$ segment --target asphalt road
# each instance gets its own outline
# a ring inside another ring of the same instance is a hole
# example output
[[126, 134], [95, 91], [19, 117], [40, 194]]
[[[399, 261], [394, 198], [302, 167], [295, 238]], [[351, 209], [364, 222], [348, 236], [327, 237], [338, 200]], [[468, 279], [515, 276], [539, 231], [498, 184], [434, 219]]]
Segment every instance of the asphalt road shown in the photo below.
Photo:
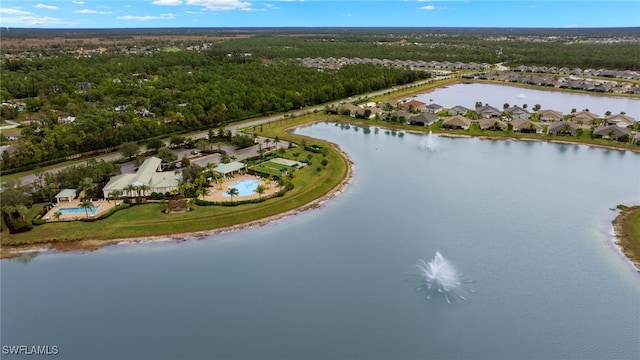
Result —
[[[277, 115], [260, 118], [253, 120], [237, 123], [233, 123], [225, 125], [225, 129], [232, 131], [232, 133], [237, 133], [238, 129], [266, 124], [273, 121], [280, 120], [293, 116], [299, 116], [316, 111], [322, 110], [327, 106], [335, 106], [353, 99], [349, 98], [336, 101], [331, 103], [308, 107], [300, 110]], [[210, 162], [220, 163], [220, 159], [219, 155], [197, 156], [190, 154], [191, 150], [187, 149], [178, 149], [174, 150], [180, 159], [186, 154], [196, 164], [203, 166]], [[402, 90], [413, 86], [422, 85], [432, 81], [445, 79], [452, 76], [442, 76], [413, 83], [409, 85], [400, 86], [359, 95], [356, 97], [375, 97], [390, 92]], [[238, 160], [242, 160], [257, 154], [258, 144], [251, 147], [237, 150], [231, 146], [222, 146], [229, 156], [235, 156]], [[118, 152], [96, 156], [96, 160], [113, 161], [122, 158], [122, 155]], [[133, 161], [121, 164], [121, 169], [123, 173], [131, 173], [135, 172], [135, 164]], [[208, 130], [184, 135], [193, 139], [207, 138]], [[38, 178], [34, 175], [25, 175], [19, 179], [23, 184], [34, 183]], [[74, 165], [65, 165], [50, 170], [47, 172], [55, 173], [63, 169]], [[263, 144], [264, 138], [257, 138]]]

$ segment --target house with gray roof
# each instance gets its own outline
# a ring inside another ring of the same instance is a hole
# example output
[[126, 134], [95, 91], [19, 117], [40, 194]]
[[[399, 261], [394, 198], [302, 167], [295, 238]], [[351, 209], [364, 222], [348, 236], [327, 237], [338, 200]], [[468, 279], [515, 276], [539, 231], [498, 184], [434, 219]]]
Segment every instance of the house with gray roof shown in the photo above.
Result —
[[411, 125], [428, 126], [432, 125], [438, 121], [440, 119], [435, 114], [431, 113], [422, 113], [411, 117], [406, 120], [407, 124]]
[[626, 135], [630, 137], [632, 134], [631, 130], [625, 127], [621, 127], [616, 125], [606, 125], [595, 128], [593, 132], [593, 136], [602, 138], [615, 140], [619, 140]]
[[462, 115], [466, 114], [469, 110], [469, 109], [465, 107], [460, 105], [457, 105], [448, 110], [448, 114], [451, 116], [458, 115]]
[[501, 115], [501, 111], [494, 107], [489, 105], [484, 105], [486, 106], [481, 106], [476, 108], [476, 113], [484, 118], [500, 117]]
[[444, 107], [436, 103], [432, 103], [426, 106], [426, 111], [433, 114], [438, 113], [444, 110]]
[[406, 122], [406, 120], [414, 116], [415, 116], [415, 114], [405, 111], [395, 111], [387, 114], [384, 118], [385, 120], [390, 121], [395, 121]]
[[506, 109], [504, 113], [510, 114], [512, 119], [528, 119], [530, 116], [530, 112], [525, 109], [521, 107], [517, 106], [513, 106]]

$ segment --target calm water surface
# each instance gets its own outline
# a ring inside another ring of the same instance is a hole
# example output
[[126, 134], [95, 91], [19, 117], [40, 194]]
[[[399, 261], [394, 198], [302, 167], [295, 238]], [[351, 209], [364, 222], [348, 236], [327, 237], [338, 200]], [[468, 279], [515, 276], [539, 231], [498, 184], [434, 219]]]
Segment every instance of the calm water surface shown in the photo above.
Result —
[[417, 100], [427, 103], [432, 101], [445, 107], [450, 108], [457, 105], [461, 105], [473, 109], [477, 101], [491, 105], [501, 110], [505, 103], [519, 106], [528, 105], [527, 109], [531, 112], [535, 104], [540, 104], [542, 109], [554, 109], [569, 114], [574, 107], [578, 112], [586, 108], [604, 118], [606, 111], [616, 114], [623, 112], [640, 122], [640, 99], [636, 98], [600, 96], [559, 91], [541, 90], [503, 85], [471, 83], [473, 84], [458, 84], [442, 89], [438, 89], [432, 92], [416, 96]]
[[[89, 253], [44, 254], [27, 263], [2, 260], [1, 345], [57, 345], [64, 359], [258, 358], [453, 359], [637, 359], [640, 354], [640, 276], [610, 242], [614, 205], [640, 203], [640, 154], [549, 143], [437, 138], [435, 151], [424, 150], [425, 135], [390, 135], [381, 130], [319, 124], [299, 129], [298, 133], [329, 140], [339, 144], [355, 163], [354, 179], [344, 192], [318, 209], [256, 228], [177, 243], [116, 246]], [[448, 306], [441, 296], [428, 300], [406, 279], [418, 259], [430, 260], [438, 250], [474, 283], [468, 302], [458, 301]]]

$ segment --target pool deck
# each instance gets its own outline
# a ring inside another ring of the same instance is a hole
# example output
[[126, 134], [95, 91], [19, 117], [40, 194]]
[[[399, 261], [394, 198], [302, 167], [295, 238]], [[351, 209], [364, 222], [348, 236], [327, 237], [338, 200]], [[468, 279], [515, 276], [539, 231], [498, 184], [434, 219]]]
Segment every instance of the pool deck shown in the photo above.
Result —
[[[82, 218], [86, 218], [87, 216], [83, 209], [81, 213], [67, 214], [61, 214], [58, 221], [54, 215], [60, 208], [79, 208], [79, 204], [81, 203], [80, 199], [75, 199], [69, 202], [65, 201], [60, 202], [57, 206], [55, 206], [46, 213], [42, 218], [49, 222], [62, 221], [69, 221], [78, 220]], [[98, 210], [93, 214], [89, 213], [89, 218], [95, 218], [106, 212], [116, 205], [116, 203], [122, 203], [122, 199], [116, 200], [118, 201], [110, 200], [108, 203], [106, 199], [104, 200], [97, 200], [93, 201], [94, 206], [99, 206]]]
[[[269, 181], [257, 176], [247, 175], [237, 175], [233, 177], [228, 177], [225, 182], [220, 185], [212, 182], [209, 188], [209, 194], [204, 197], [204, 200], [216, 202], [231, 201], [231, 197], [224, 195], [232, 185], [242, 180], [257, 180], [262, 185], [266, 187], [265, 192], [260, 196], [264, 197], [269, 196], [279, 191], [279, 187], [277, 182]], [[232, 201], [238, 201], [242, 200], [255, 199], [259, 198], [259, 196], [256, 192], [247, 196], [234, 196]], [[202, 195], [198, 197], [202, 200]]]

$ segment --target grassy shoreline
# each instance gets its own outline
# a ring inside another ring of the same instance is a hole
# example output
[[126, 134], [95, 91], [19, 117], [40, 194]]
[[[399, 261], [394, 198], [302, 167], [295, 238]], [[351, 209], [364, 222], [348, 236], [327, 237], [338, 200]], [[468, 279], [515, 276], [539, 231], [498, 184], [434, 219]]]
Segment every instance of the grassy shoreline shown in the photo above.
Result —
[[[196, 206], [196, 210], [186, 214], [161, 215], [159, 204], [140, 205], [115, 214], [107, 219], [91, 223], [83, 222], [55, 223], [37, 226], [30, 232], [19, 234], [3, 233], [0, 239], [0, 258], [12, 257], [24, 252], [52, 249], [65, 251], [80, 250], [93, 250], [103, 246], [125, 242], [157, 241], [165, 239], [180, 239], [188, 237], [196, 237], [258, 225], [315, 207], [324, 200], [337, 194], [348, 183], [351, 176], [351, 162], [338, 146], [329, 142], [293, 134], [292, 130], [298, 127], [324, 121], [337, 121], [403, 131], [421, 133], [432, 131], [442, 136], [463, 137], [477, 137], [482, 139], [499, 140], [543, 141], [579, 145], [585, 145], [616, 150], [640, 152], [640, 146], [634, 145], [627, 146], [610, 140], [573, 138], [488, 131], [446, 131], [387, 122], [379, 120], [363, 120], [344, 116], [328, 115], [319, 112], [300, 116], [285, 117], [259, 126], [245, 128], [245, 132], [271, 138], [278, 137], [282, 142], [318, 144], [327, 148], [329, 164], [320, 171], [312, 171], [311, 167], [304, 170], [312, 173], [294, 178], [295, 188], [283, 197], [256, 204], [250, 204], [234, 207], [208, 207]], [[381, 96], [375, 99], [404, 97], [459, 83], [461, 79], [447, 79], [404, 89]], [[636, 227], [640, 227], [640, 216], [636, 216]]]
[[338, 194], [349, 182], [351, 175], [351, 163], [347, 156], [334, 144], [293, 134], [286, 130], [321, 120], [316, 113], [302, 117], [275, 122], [265, 126], [262, 135], [273, 137], [277, 136], [284, 142], [300, 143], [305, 139], [309, 144], [313, 143], [326, 148], [328, 164], [320, 167], [322, 155], [314, 153], [311, 161], [313, 165], [296, 171], [293, 181], [295, 187], [280, 198], [271, 199], [263, 202], [232, 207], [216, 206], [195, 206], [195, 210], [188, 213], [178, 214], [163, 214], [161, 204], [148, 204], [140, 205], [118, 212], [106, 219], [94, 222], [71, 222], [51, 223], [34, 227], [31, 231], [18, 234], [3, 233], [0, 242], [0, 258], [12, 257], [29, 251], [56, 250], [70, 251], [77, 250], [93, 250], [103, 246], [125, 242], [155, 241], [174, 238], [196, 237], [258, 225], [319, 206], [323, 201]]
[[620, 212], [612, 222], [616, 237], [617, 238], [616, 243], [619, 247], [624, 255], [633, 263], [637, 271], [640, 272], [640, 206], [632, 206], [630, 207], [619, 205]]

